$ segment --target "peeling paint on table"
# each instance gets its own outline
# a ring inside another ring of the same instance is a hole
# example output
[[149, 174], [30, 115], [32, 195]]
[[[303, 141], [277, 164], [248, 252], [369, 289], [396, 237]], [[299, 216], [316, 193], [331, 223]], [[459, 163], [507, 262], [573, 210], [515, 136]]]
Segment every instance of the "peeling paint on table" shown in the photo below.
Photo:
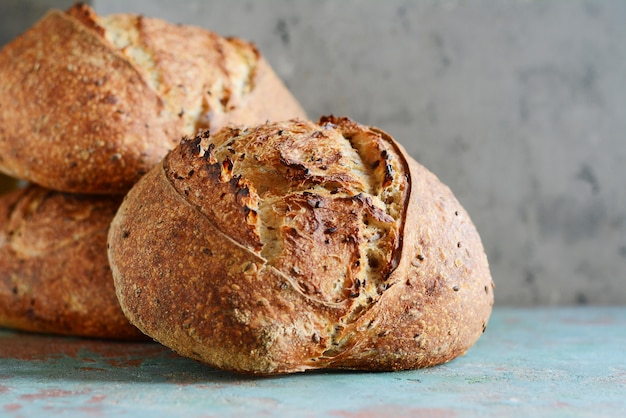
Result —
[[26, 334], [0, 329], [0, 417], [64, 416], [177, 416], [194, 417], [261, 416], [364, 418], [383, 416], [404, 417], [540, 416], [545, 417], [626, 417], [626, 308], [582, 308], [499, 309], [495, 310], [486, 333], [466, 355], [444, 365], [422, 370], [387, 373], [340, 372], [316, 372], [269, 378], [250, 378], [219, 371], [182, 357], [155, 343], [126, 343]]

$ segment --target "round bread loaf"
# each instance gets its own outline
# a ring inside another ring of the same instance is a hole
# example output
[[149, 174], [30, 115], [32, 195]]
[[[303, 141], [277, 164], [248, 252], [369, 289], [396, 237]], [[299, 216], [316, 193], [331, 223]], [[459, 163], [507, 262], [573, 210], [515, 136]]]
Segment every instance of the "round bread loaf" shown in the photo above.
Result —
[[0, 54], [0, 171], [59, 191], [79, 193], [122, 194], [177, 144], [183, 135], [195, 135], [201, 128], [215, 130], [227, 124], [253, 124], [304, 116], [302, 108], [252, 44], [233, 38], [224, 38], [202, 28], [170, 24], [162, 20], [127, 14], [99, 17], [85, 4], [78, 4], [66, 12], [53, 10], [27, 31], [5, 46]]
[[343, 118], [323, 117], [318, 124], [296, 120], [262, 125], [246, 129], [227, 128], [210, 135], [207, 131], [193, 139], [186, 139], [131, 189], [114, 218], [108, 236], [108, 253], [120, 305], [130, 321], [145, 333], [179, 353], [225, 370], [267, 375], [323, 368], [378, 370], [412, 369], [443, 363], [465, 353], [485, 330], [493, 303], [493, 284], [480, 238], [469, 217], [448, 188], [414, 160], [388, 134]]
[[113, 282], [106, 254], [106, 238], [109, 225], [122, 198], [114, 197], [79, 196], [50, 191], [32, 184], [26, 188], [0, 196], [0, 326], [22, 330], [46, 333], [128, 340], [145, 339], [144, 335], [128, 322], [121, 310], [114, 291]]

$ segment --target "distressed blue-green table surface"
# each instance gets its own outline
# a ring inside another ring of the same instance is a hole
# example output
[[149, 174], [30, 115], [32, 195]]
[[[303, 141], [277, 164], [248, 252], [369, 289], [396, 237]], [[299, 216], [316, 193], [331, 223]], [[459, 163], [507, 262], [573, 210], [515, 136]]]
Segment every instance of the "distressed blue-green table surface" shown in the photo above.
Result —
[[626, 417], [626, 308], [582, 308], [498, 309], [494, 311], [487, 331], [467, 355], [444, 365], [424, 370], [389, 373], [320, 372], [272, 378], [249, 378], [217, 371], [176, 355], [155, 343], [129, 344], [23, 334], [0, 330], [0, 417], [64, 416], [178, 416], [191, 417], [254, 416], [361, 417], [470, 417], [474, 416], [565, 417]]

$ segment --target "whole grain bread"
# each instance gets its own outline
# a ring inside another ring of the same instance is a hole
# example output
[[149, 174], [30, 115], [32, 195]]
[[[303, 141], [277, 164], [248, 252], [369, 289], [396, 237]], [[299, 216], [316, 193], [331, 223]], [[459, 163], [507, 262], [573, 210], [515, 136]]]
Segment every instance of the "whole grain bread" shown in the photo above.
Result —
[[304, 116], [302, 108], [253, 45], [236, 38], [225, 38], [202, 28], [171, 24], [161, 20], [127, 13], [101, 17], [84, 4], [77, 4], [66, 12], [53, 10], [27, 31], [5, 46], [0, 55], [0, 172], [60, 191], [79, 193], [123, 194], [186, 135], [194, 135], [201, 129], [215, 130], [228, 124], [253, 124]]
[[106, 238], [109, 225], [122, 198], [71, 195], [52, 191], [32, 185], [24, 189], [14, 191], [0, 197], [0, 326], [34, 332], [128, 340], [147, 339], [144, 335], [128, 322], [120, 308], [115, 293], [106, 253]]
[[264, 124], [245, 129], [228, 128], [186, 139], [131, 189], [113, 220], [108, 236], [108, 253], [120, 305], [130, 321], [145, 333], [179, 353], [215, 367], [245, 373], [268, 375], [323, 368], [391, 370], [420, 368], [446, 362], [466, 352], [484, 332], [493, 306], [493, 283], [479, 234], [452, 192], [383, 131], [331, 116], [322, 118], [318, 124], [296, 120]]

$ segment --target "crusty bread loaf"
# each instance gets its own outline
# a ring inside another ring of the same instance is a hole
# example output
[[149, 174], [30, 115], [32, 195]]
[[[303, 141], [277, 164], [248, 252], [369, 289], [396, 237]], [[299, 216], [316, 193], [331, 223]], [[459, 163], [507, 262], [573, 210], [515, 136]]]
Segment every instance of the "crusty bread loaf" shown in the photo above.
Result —
[[0, 326], [36, 332], [118, 339], [143, 339], [147, 338], [128, 322], [121, 310], [114, 291], [113, 282], [106, 254], [106, 238], [109, 225], [121, 200], [117, 197], [78, 196], [51, 191], [32, 185], [0, 197]]
[[78, 4], [66, 12], [52, 11], [30, 29], [3, 48], [0, 56], [0, 171], [60, 191], [80, 193], [124, 193], [141, 176], [177, 144], [183, 135], [195, 135], [199, 129], [215, 130], [227, 124], [253, 124], [304, 116], [304, 111], [252, 44], [233, 38], [224, 38], [201, 28], [170, 24], [162, 20], [127, 14], [98, 17], [88, 6]]
[[450, 191], [433, 174], [413, 160], [388, 134], [344, 118], [324, 117], [318, 124], [300, 121], [270, 123], [246, 129], [226, 128], [213, 134], [205, 133], [184, 141], [131, 189], [113, 220], [108, 239], [110, 261], [118, 299], [129, 320], [147, 334], [181, 354], [223, 369], [255, 374], [278, 374], [321, 368], [388, 370], [420, 368], [446, 362], [466, 352], [484, 331], [493, 305], [493, 284], [480, 238], [468, 215]]

